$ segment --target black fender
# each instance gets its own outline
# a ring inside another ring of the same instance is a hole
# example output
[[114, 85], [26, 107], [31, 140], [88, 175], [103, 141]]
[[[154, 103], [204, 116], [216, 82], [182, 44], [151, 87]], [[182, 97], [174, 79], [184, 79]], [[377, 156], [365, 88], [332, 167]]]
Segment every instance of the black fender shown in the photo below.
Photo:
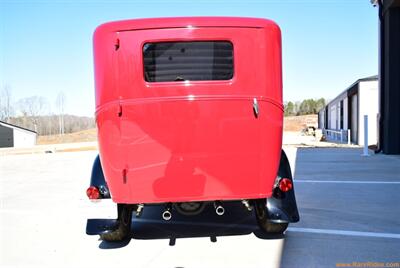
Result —
[[105, 180], [105, 179], [99, 155], [98, 154], [94, 161], [92, 168], [90, 183], [90, 186], [94, 186], [98, 188], [100, 193], [101, 194], [100, 199], [106, 199], [111, 198], [109, 189]]
[[[296, 200], [295, 198], [294, 185], [291, 191], [285, 192], [280, 191], [279, 188], [274, 186], [274, 191], [272, 196], [266, 200], [267, 215], [270, 222], [279, 223], [284, 223], [299, 222], [299, 215]], [[285, 152], [282, 150], [277, 178], [278, 180], [281, 178], [286, 178], [290, 179], [293, 184], [293, 179], [291, 170], [289, 162]]]

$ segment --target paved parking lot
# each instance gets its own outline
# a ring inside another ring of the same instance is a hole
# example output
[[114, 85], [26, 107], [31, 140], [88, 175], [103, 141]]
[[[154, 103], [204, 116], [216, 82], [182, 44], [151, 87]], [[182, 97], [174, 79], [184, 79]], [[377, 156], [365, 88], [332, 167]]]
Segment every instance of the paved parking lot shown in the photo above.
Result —
[[[85, 232], [86, 218], [116, 217], [115, 205], [108, 201], [93, 203], [86, 200], [85, 191], [88, 185], [92, 160], [96, 156], [96, 151], [47, 154], [7, 155], [0, 156], [0, 236], [0, 266], [5, 267], [116, 267], [279, 267], [335, 267], [337, 263], [368, 262], [400, 262], [400, 209], [397, 196], [400, 191], [400, 156], [373, 155], [369, 157], [361, 157], [361, 149], [299, 148], [289, 147], [287, 151], [295, 171], [295, 189], [302, 222], [291, 225], [284, 238], [266, 238], [257, 233], [253, 214], [245, 212], [233, 204], [228, 207], [223, 217], [218, 217], [211, 211], [205, 211], [204, 217], [188, 218], [175, 216], [170, 224], [160, 220], [161, 208], [155, 207], [146, 209], [141, 220], [134, 219], [134, 238], [127, 243], [111, 244], [102, 242], [95, 236], [87, 236]], [[217, 235], [217, 243], [210, 242], [210, 234]]]
[[328, 266], [333, 267], [341, 263], [366, 262], [395, 263], [400, 266], [400, 208], [399, 203], [400, 181], [400, 156], [372, 155], [368, 157], [361, 156], [361, 149], [340, 149], [334, 148], [318, 149], [299, 148], [297, 152], [295, 173], [297, 201], [300, 208], [301, 222], [292, 225], [285, 238], [285, 244], [281, 263], [283, 267], [294, 267], [298, 266], [315, 267]]

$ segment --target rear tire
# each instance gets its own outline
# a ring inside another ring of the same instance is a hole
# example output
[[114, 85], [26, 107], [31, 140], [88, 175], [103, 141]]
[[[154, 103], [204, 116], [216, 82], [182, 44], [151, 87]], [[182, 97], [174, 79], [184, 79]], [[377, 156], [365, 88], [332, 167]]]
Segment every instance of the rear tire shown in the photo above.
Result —
[[268, 220], [267, 210], [265, 205], [265, 201], [258, 201], [257, 203], [256, 201], [255, 209], [257, 222], [259, 226], [262, 231], [268, 234], [273, 234], [280, 235], [284, 233], [288, 226], [288, 223], [274, 223]]
[[106, 232], [101, 234], [100, 237], [103, 240], [109, 242], [115, 242], [122, 241], [128, 238], [129, 238], [131, 225], [132, 211], [134, 207], [135, 206], [123, 204], [118, 204], [118, 217], [116, 229], [112, 230]]

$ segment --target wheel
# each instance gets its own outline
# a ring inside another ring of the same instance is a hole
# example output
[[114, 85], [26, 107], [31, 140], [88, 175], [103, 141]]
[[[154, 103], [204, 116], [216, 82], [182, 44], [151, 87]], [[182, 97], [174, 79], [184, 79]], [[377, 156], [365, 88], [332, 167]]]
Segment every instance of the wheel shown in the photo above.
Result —
[[118, 204], [118, 214], [117, 225], [115, 229], [114, 230], [110, 230], [100, 235], [100, 238], [105, 241], [112, 242], [122, 241], [128, 238], [130, 233], [131, 224], [132, 212], [134, 206], [130, 205], [122, 204]]
[[255, 205], [255, 211], [257, 222], [261, 230], [269, 234], [283, 234], [286, 229], [287, 229], [288, 225], [288, 223], [275, 223], [268, 221], [267, 213], [266, 212], [266, 208], [265, 204], [266, 204], [265, 200], [261, 200], [263, 201], [257, 201]]

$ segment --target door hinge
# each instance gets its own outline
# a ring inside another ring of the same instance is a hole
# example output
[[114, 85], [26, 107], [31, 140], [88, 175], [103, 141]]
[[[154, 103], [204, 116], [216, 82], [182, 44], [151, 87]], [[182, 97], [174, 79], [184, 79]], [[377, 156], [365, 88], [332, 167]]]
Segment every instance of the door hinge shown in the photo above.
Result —
[[126, 168], [122, 170], [122, 175], [123, 183], [126, 184], [127, 182], [127, 173], [128, 173]]
[[118, 112], [118, 117], [121, 117], [122, 115], [122, 107], [121, 103], [119, 103]]
[[120, 39], [118, 38], [117, 37], [114, 43], [114, 48], [116, 52], [120, 47]]

